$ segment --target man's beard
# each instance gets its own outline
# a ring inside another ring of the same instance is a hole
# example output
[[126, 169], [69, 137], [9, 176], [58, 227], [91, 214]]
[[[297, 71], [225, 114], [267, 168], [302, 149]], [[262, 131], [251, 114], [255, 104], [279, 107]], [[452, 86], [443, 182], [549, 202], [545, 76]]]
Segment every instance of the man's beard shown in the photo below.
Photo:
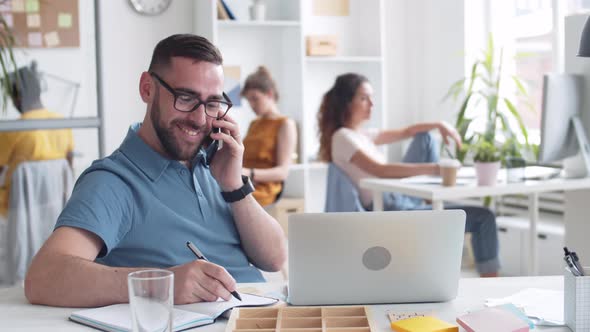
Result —
[[170, 124], [168, 128], [165, 128], [165, 124], [161, 121], [161, 112], [159, 106], [159, 96], [157, 96], [151, 110], [151, 118], [154, 129], [168, 157], [174, 160], [185, 161], [191, 161], [198, 152], [202, 145], [202, 141], [192, 146], [184, 147], [186, 148], [181, 147], [180, 140], [175, 138], [173, 133], [178, 124], [182, 124], [183, 126], [190, 127], [196, 130], [202, 129], [191, 121], [173, 120]]

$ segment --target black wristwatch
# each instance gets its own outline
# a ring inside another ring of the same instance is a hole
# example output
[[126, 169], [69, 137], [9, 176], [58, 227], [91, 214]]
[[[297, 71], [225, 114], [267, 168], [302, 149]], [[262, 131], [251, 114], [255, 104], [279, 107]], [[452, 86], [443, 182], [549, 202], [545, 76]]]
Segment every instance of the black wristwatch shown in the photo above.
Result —
[[242, 176], [243, 185], [242, 187], [233, 191], [229, 192], [221, 192], [223, 199], [228, 203], [232, 203], [241, 200], [251, 193], [254, 192], [254, 188], [251, 182], [249, 176]]

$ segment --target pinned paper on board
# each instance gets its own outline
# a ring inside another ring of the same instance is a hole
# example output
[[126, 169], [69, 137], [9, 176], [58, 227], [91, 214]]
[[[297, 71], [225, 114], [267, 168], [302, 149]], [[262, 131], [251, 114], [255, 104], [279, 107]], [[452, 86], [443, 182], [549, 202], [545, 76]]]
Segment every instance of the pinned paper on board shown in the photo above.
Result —
[[349, 0], [314, 0], [313, 5], [312, 14], [315, 16], [349, 16]]
[[27, 27], [32, 28], [39, 28], [41, 25], [41, 18], [39, 14], [28, 14], [27, 17], [26, 22], [27, 20]]
[[[0, 14], [2, 14], [8, 26], [12, 28], [15, 38], [17, 47], [30, 47], [34, 48], [43, 47], [79, 47], [80, 43], [79, 26], [79, 0], [15, 0], [3, 2], [0, 0]], [[36, 34], [31, 33], [40, 33], [41, 39]]]
[[25, 11], [25, 0], [12, 0], [12, 7], [11, 9], [13, 13], [24, 13]]
[[240, 84], [241, 74], [241, 68], [238, 66], [223, 66], [224, 76], [224, 90], [230, 99], [234, 107], [241, 106], [241, 88]]
[[2, 15], [4, 20], [6, 24], [9, 28], [12, 28], [14, 25], [13, 15], [9, 13], [3, 13]]
[[38, 32], [32, 32], [28, 34], [28, 45], [32, 47], [41, 47], [42, 45], [42, 34]]
[[11, 11], [12, 7], [11, 6], [11, 2], [5, 1], [0, 3], [0, 12], [2, 12]]
[[35, 13], [39, 12], [40, 8], [39, 0], [26, 0], [26, 2], [25, 9], [27, 13]]
[[61, 28], [71, 28], [72, 26], [72, 15], [69, 13], [59, 13], [58, 16], [58, 27]]
[[59, 36], [57, 32], [53, 31], [53, 32], [46, 33], [44, 37], [46, 46], [49, 47], [55, 47], [59, 46], [60, 42]]

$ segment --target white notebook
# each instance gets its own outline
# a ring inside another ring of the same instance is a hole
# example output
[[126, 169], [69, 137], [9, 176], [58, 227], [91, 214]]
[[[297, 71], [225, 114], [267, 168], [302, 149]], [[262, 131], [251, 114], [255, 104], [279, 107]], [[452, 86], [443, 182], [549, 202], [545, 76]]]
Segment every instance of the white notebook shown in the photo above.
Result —
[[[174, 306], [173, 311], [173, 331], [179, 331], [199, 326], [213, 323], [215, 319], [228, 310], [235, 307], [264, 306], [271, 305], [279, 301], [277, 299], [244, 293], [240, 293], [242, 302], [232, 297], [228, 302], [220, 299], [216, 302], [208, 302]], [[72, 313], [69, 318], [70, 320], [105, 331], [121, 332], [132, 330], [132, 324], [131, 313], [129, 304], [117, 304], [108, 306], [96, 308], [80, 310]]]

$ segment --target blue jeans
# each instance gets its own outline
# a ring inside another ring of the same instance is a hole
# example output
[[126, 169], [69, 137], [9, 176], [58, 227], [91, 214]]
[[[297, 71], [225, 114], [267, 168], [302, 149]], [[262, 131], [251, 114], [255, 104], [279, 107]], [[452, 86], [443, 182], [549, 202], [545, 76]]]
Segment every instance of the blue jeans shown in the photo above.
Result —
[[[466, 213], [466, 227], [465, 232], [472, 233], [471, 241], [476, 263], [476, 268], [480, 274], [487, 273], [494, 273], [498, 271], [500, 267], [498, 257], [498, 242], [495, 216], [493, 212], [487, 208], [474, 206], [446, 205], [445, 209], [463, 209]], [[420, 133], [415, 136], [408, 149], [403, 159], [404, 162], [415, 163], [437, 162], [439, 158], [437, 143], [430, 133]], [[384, 210], [390, 211], [405, 210], [427, 210], [433, 208], [425, 203], [423, 199], [396, 193], [384, 193], [383, 198]]]

